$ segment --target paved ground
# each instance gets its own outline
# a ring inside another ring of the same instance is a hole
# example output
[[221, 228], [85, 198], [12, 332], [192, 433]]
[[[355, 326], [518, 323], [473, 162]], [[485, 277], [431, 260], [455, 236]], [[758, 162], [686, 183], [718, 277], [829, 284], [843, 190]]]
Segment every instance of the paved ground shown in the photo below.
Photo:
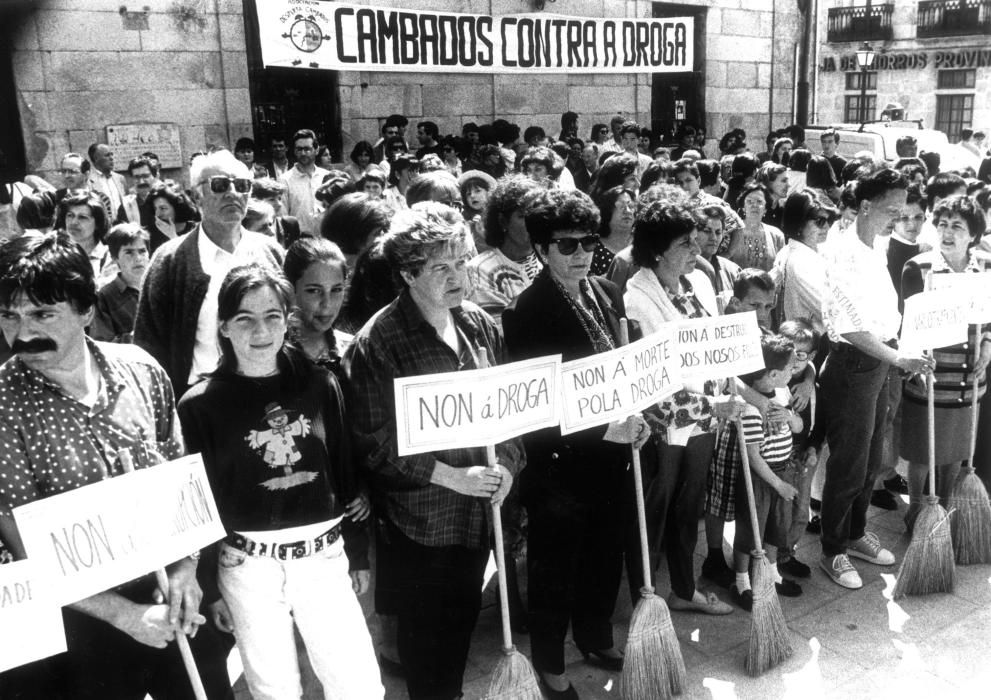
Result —
[[[788, 662], [753, 680], [742, 670], [750, 629], [750, 615], [738, 609], [731, 615], [717, 618], [678, 612], [672, 614], [688, 671], [688, 685], [682, 697], [710, 700], [794, 698], [804, 700], [827, 698], [853, 700], [857, 698], [911, 700], [918, 698], [966, 700], [991, 698], [991, 566], [957, 567], [958, 581], [955, 593], [891, 601], [890, 596], [898, 566], [883, 568], [856, 561], [866, 585], [857, 592], [838, 587], [814, 566], [812, 578], [802, 582], [804, 595], [796, 599], [781, 598], [795, 654]], [[465, 681], [466, 700], [484, 697], [490, 673], [501, 656], [497, 599], [489, 589], [473, 643]], [[574, 646], [568, 642], [568, 674], [583, 700], [620, 698], [617, 676], [585, 665]], [[900, 560], [908, 544], [901, 521], [902, 514], [871, 509], [871, 527]], [[626, 637], [631, 608], [624, 581], [615, 617], [616, 639], [621, 643]], [[813, 565], [821, 552], [816, 538], [805, 536], [798, 558]], [[386, 676], [387, 699], [407, 698], [402, 680]], [[307, 668], [304, 684], [306, 700], [322, 698], [319, 686]], [[529, 652], [528, 638], [517, 635], [515, 642], [522, 652]], [[700, 537], [697, 571], [704, 556], [704, 538]], [[667, 571], [660, 572], [661, 591], [666, 594]], [[250, 697], [242, 690], [238, 698]]]

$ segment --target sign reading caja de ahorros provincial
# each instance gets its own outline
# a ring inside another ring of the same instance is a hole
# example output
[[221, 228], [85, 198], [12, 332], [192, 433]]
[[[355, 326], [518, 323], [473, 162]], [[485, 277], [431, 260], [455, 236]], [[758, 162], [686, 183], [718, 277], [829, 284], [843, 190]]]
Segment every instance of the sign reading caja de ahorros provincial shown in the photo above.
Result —
[[265, 66], [358, 71], [516, 73], [520, 72], [573, 73], [654, 73], [691, 71], [694, 63], [693, 18], [583, 18], [544, 13], [503, 15], [499, 16], [387, 8], [314, 0], [268, 0], [257, 3], [262, 54]]

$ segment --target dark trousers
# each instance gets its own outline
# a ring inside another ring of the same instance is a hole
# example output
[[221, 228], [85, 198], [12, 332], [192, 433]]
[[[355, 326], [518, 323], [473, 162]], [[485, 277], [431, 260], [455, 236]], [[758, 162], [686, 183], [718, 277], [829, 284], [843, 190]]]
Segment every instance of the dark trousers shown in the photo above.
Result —
[[552, 674], [565, 673], [564, 642], [570, 621], [574, 641], [580, 650], [599, 650], [614, 647], [611, 621], [622, 573], [623, 553], [620, 493], [623, 482], [622, 467], [614, 465], [597, 465], [601, 474], [598, 489], [576, 482], [574, 475], [558, 471], [553, 474], [524, 470], [524, 503], [528, 510], [528, 600], [532, 658], [537, 670]]
[[[691, 601], [695, 592], [694, 553], [697, 543], [698, 525], [704, 502], [706, 482], [715, 444], [715, 433], [709, 433], [690, 438], [685, 446], [671, 445], [656, 441], [641, 450], [648, 543], [652, 578], [657, 569], [661, 551], [665, 551], [672, 591], [680, 598]], [[626, 554], [627, 575], [633, 600], [639, 600], [643, 580], [634, 486], [631, 469], [624, 492], [624, 515], [627, 523]]]
[[389, 522], [388, 527], [388, 546], [377, 549], [377, 558], [394, 577], [393, 582], [398, 618], [398, 650], [411, 700], [450, 700], [460, 696], [472, 633], [476, 624], [481, 604], [481, 588], [489, 551], [458, 546], [433, 547], [420, 544], [407, 537]]
[[[978, 475], [983, 481], [987, 489], [991, 489], [991, 398], [986, 398], [981, 401], [979, 411], [979, 421], [977, 431], [977, 441], [975, 454], [974, 467]], [[991, 368], [988, 372], [989, 381], [991, 381]]]
[[[156, 700], [193, 700], [194, 694], [178, 649], [174, 642], [162, 650], [141, 644], [125, 633], [101, 621], [70, 609], [63, 609], [68, 652], [7, 672], [0, 683], [0, 696], [5, 700], [143, 700], [147, 694]], [[233, 695], [226, 665], [226, 656], [230, 648], [211, 624], [200, 628], [195, 638], [189, 640], [207, 696], [212, 700], [232, 700]]]
[[822, 372], [820, 384], [826, 435], [830, 450], [823, 490], [821, 516], [822, 530], [821, 539], [823, 555], [830, 557], [845, 553], [847, 541], [861, 538], [865, 531], [867, 510], [874, 482], [883, 462], [884, 421], [887, 411], [888, 394], [887, 387], [889, 365], [847, 344], [834, 344]]

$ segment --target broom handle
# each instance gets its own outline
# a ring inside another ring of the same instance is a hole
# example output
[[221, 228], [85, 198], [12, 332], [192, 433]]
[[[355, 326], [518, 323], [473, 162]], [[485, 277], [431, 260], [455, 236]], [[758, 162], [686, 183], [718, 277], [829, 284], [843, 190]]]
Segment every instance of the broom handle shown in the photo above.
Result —
[[[204, 687], [186, 635], [181, 629], [177, 629], [175, 639], [195, 696], [197, 700], [207, 700], [207, 695]], [[165, 568], [159, 568], [154, 572], [159, 588], [166, 597], [169, 595], [169, 581]], [[123, 471], [131, 474], [134, 470], [133, 463], [129, 449], [121, 449], [118, 454]]]
[[[503, 639], [505, 650], [511, 650], [513, 646], [507, 585], [506, 559], [504, 549], [503, 530], [501, 512], [501, 505], [492, 504], [492, 515], [494, 539], [493, 547], [496, 559]], [[488, 467], [494, 470], [496, 466], [496, 454], [494, 445], [485, 446]]]
[[974, 369], [972, 379], [971, 418], [971, 425], [970, 448], [968, 466], [974, 470], [974, 460], [976, 452], [977, 433], [979, 420], [979, 405], [978, 398], [980, 377], [976, 371], [976, 366], [979, 361], [981, 345], [981, 325], [977, 324], [975, 327]]
[[[748, 505], [754, 540], [755, 550], [763, 553], [763, 547], [756, 510], [752, 479], [748, 452], [742, 424], [742, 418], [737, 417], [735, 421], [737, 432], [738, 445], [741, 455], [742, 468], [748, 500]], [[736, 395], [735, 383], [731, 381], [730, 383], [732, 394]]]
[[[927, 417], [929, 476], [929, 494], [931, 498], [936, 498], [936, 488], [935, 484], [936, 478], [935, 437], [935, 424], [934, 374], [927, 372], [926, 377], [927, 399]], [[924, 288], [927, 292], [932, 289], [932, 271], [928, 270], [924, 283]], [[932, 357], [932, 349], [925, 353]]]
[[[631, 463], [633, 472], [640, 543], [641, 563], [643, 571], [643, 587], [653, 588], [652, 581], [645, 511], [645, 501], [640, 454], [631, 444]], [[628, 319], [620, 318], [620, 343], [623, 347], [629, 343]]]

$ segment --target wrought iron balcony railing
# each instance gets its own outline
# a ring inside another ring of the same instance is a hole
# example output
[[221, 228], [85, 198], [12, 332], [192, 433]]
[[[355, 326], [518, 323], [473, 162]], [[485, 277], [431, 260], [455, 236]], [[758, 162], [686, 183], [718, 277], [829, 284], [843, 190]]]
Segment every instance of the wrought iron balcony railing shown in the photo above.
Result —
[[918, 38], [991, 34], [991, 0], [923, 0], [918, 3], [917, 26], [917, 34]]
[[827, 42], [833, 42], [886, 41], [892, 39], [892, 22], [893, 4], [885, 3], [860, 6], [831, 8], [828, 11]]

